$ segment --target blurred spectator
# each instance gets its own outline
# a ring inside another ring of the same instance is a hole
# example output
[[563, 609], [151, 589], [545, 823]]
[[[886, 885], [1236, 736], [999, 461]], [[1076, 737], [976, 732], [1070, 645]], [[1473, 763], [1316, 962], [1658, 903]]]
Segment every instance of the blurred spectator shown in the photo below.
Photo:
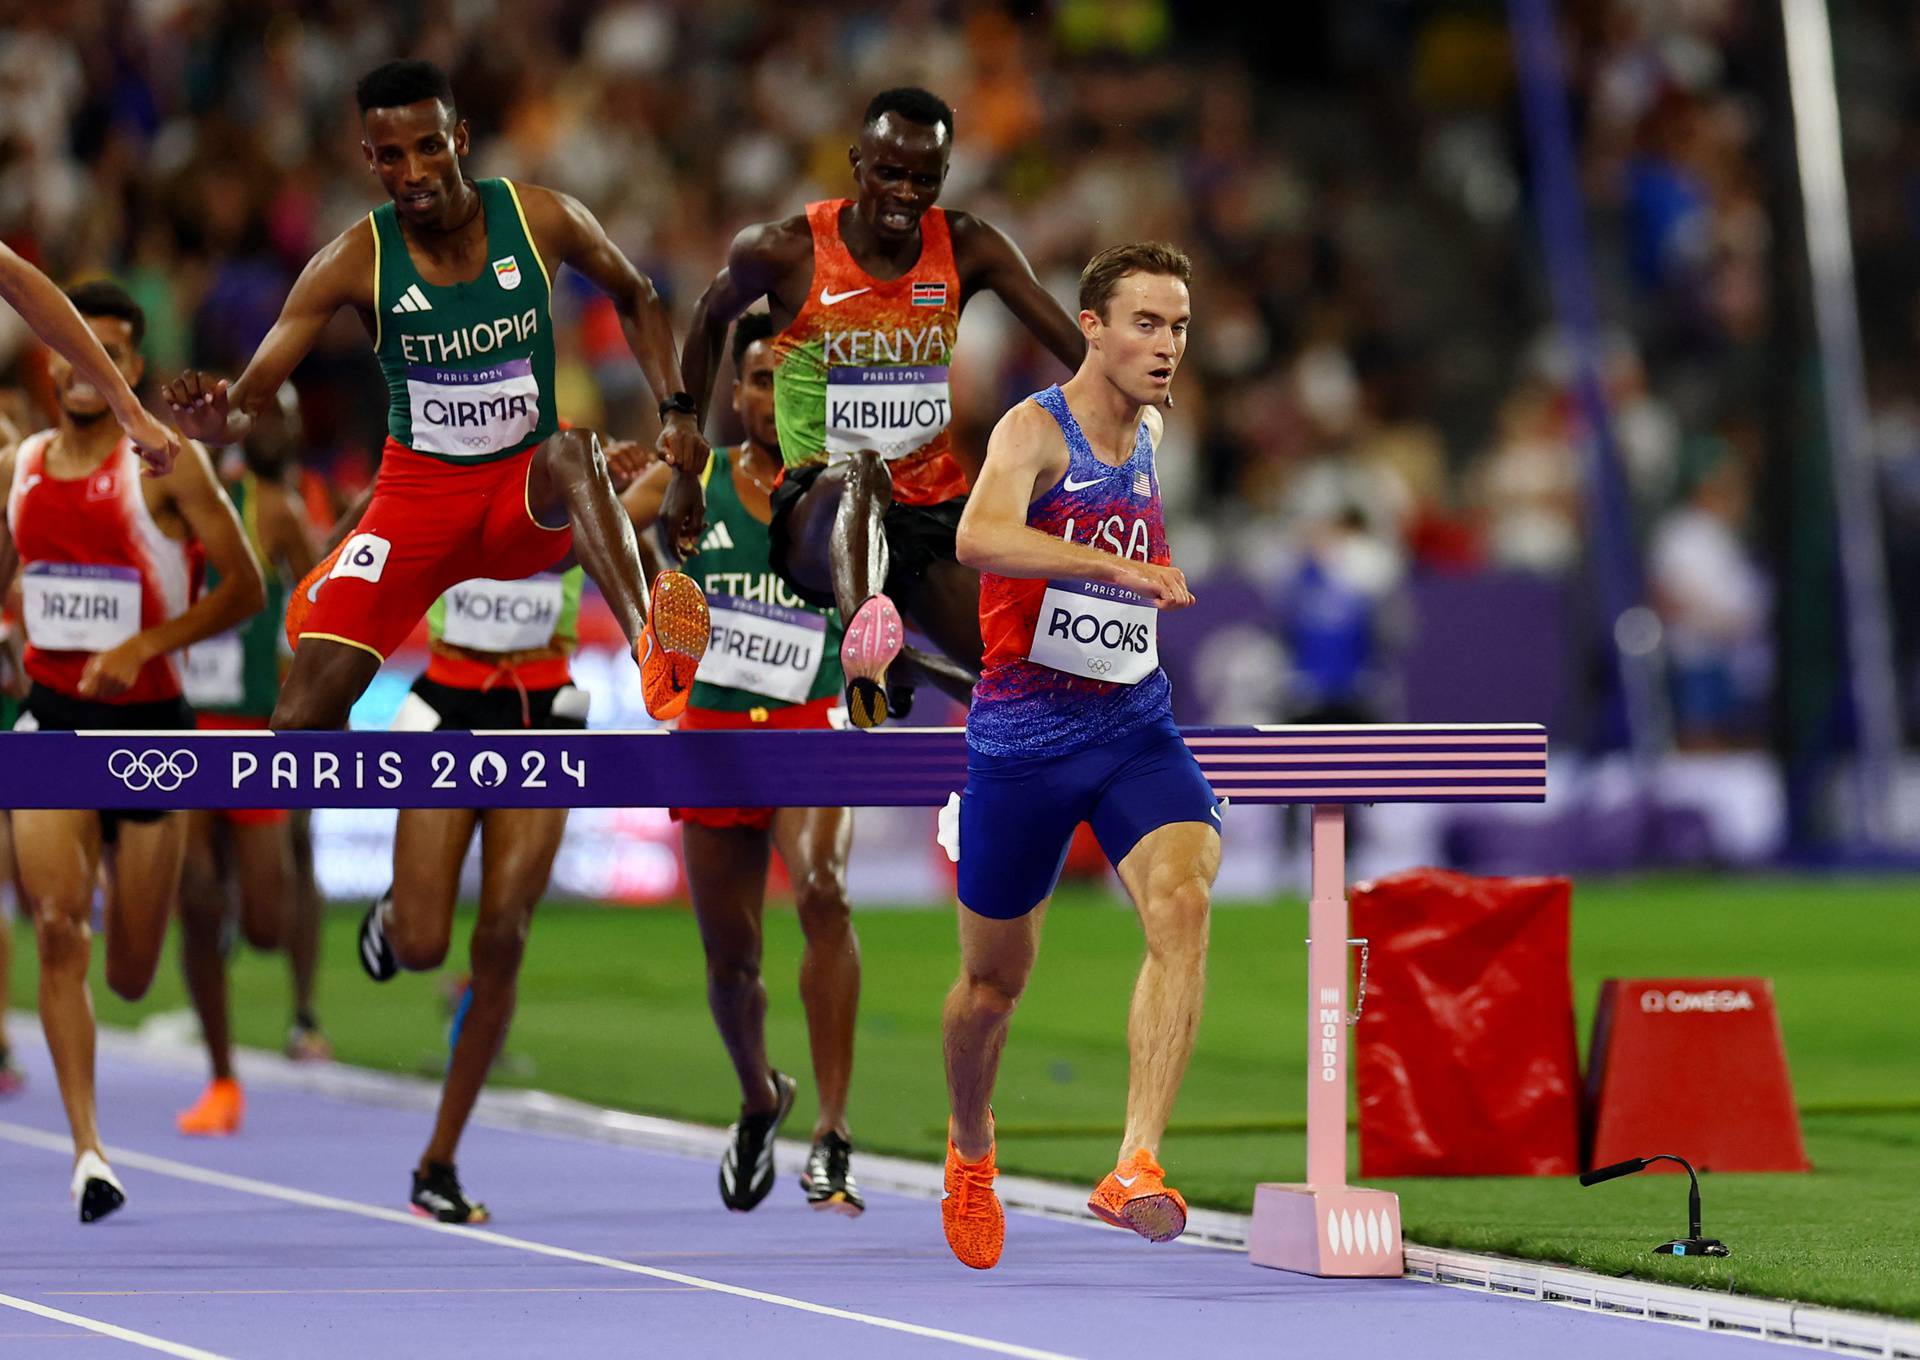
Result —
[[1672, 675], [1674, 725], [1678, 742], [1688, 748], [1719, 748], [1754, 740], [1760, 733], [1771, 666], [1769, 626], [1771, 591], [1767, 576], [1743, 538], [1750, 505], [1747, 476], [1738, 458], [1723, 443], [1712, 450], [1685, 502], [1662, 519], [1651, 538], [1648, 577], [1655, 608], [1661, 616]]
[[1354, 723], [1385, 720], [1394, 716], [1392, 654], [1404, 636], [1403, 569], [1394, 538], [1371, 524], [1361, 506], [1351, 503], [1308, 525], [1302, 537], [1304, 549], [1280, 574], [1276, 616], [1278, 638], [1288, 657], [1287, 721], [1307, 723]]
[[[957, 106], [957, 141], [946, 201], [1004, 223], [1050, 290], [1070, 302], [1080, 265], [1099, 246], [1152, 235], [1178, 240], [1196, 262], [1194, 334], [1160, 460], [1186, 563], [1290, 561], [1306, 621], [1351, 587], [1315, 538], [1355, 513], [1394, 571], [1498, 565], [1576, 582], [1586, 546], [1584, 435], [1573, 419], [1565, 357], [1537, 339], [1549, 314], [1525, 201], [1528, 183], [1500, 9], [1368, 0], [1319, 0], [1273, 10], [1258, 40], [1234, 8], [1139, 0], [1061, 0], [1038, 8], [973, 1], [552, 0], [245, 5], [231, 0], [103, 1], [15, 7], [0, 44], [0, 237], [62, 277], [110, 271], [127, 281], [150, 313], [149, 371], [159, 381], [189, 362], [230, 373], [246, 358], [305, 259], [379, 200], [359, 147], [351, 83], [382, 59], [419, 54], [448, 66], [475, 137], [470, 173], [519, 175], [580, 195], [657, 283], [682, 324], [738, 228], [850, 188], [846, 155], [863, 102], [882, 85], [924, 82]], [[1778, 108], [1772, 13], [1754, 0], [1588, 0], [1562, 7], [1607, 346], [1605, 384], [1634, 502], [1635, 532], [1680, 564], [1753, 558], [1744, 521], [1722, 516], [1706, 483], [1677, 510], [1683, 455], [1764, 394], [1775, 317], [1772, 206], [1790, 199], [1762, 152]], [[1875, 3], [1834, 9], [1865, 328], [1880, 409], [1908, 400], [1920, 258], [1920, 133], [1908, 76], [1920, 44], [1910, 7]], [[341, 317], [299, 374], [314, 467], [338, 485], [370, 476], [384, 431], [362, 328]], [[574, 280], [555, 289], [563, 415], [648, 438], [653, 406], [604, 301]], [[973, 454], [1007, 405], [1062, 375], [986, 302], [969, 309], [954, 384], [957, 441]], [[0, 377], [44, 393], [36, 354], [0, 314]], [[1920, 617], [1920, 568], [1896, 567], [1901, 619]]]

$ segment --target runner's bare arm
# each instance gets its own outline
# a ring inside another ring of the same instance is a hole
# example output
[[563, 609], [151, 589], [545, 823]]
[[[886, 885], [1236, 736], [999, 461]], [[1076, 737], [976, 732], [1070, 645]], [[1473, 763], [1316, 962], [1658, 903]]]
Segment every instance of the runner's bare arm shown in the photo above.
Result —
[[23, 663], [23, 628], [16, 622], [9, 622], [15, 615], [18, 587], [16, 578], [19, 565], [18, 554], [12, 539], [5, 507], [12, 485], [16, 450], [15, 444], [11, 441], [0, 452], [0, 692], [17, 699], [25, 697], [29, 686]]
[[260, 497], [259, 510], [262, 544], [271, 562], [277, 564], [289, 583], [302, 580], [319, 559], [314, 536], [304, 516], [298, 511], [291, 496], [284, 487], [262, 481], [259, 490]]
[[1147, 564], [1061, 539], [1028, 526], [1026, 515], [1036, 495], [1060, 477], [1066, 465], [1057, 427], [1044, 409], [1024, 401], [1003, 416], [991, 436], [980, 476], [975, 482], [958, 529], [956, 554], [962, 565], [1008, 577], [1085, 580], [1121, 586], [1151, 598], [1159, 609], [1178, 608], [1193, 602], [1179, 569]]
[[[651, 280], [614, 244], [597, 218], [572, 196], [534, 186], [522, 186], [522, 201], [537, 238], [557, 242], [557, 263], [571, 265], [610, 297], [620, 318], [625, 338], [657, 401], [681, 391], [679, 361], [670, 316]], [[658, 447], [664, 460], [696, 472], [704, 467], [708, 450], [693, 414], [669, 413], [663, 422]]]
[[118, 424], [128, 433], [149, 469], [156, 475], [166, 472], [179, 452], [179, 438], [143, 406], [92, 331], [64, 293], [47, 276], [6, 246], [0, 243], [0, 297], [15, 309], [39, 338], [66, 358], [105, 398]]
[[772, 292], [785, 272], [795, 264], [802, 249], [811, 251], [811, 238], [803, 232], [796, 237], [795, 222], [804, 223], [802, 218], [754, 225], [743, 229], [730, 244], [727, 262], [696, 303], [682, 360], [682, 385], [696, 403], [700, 419], [704, 421], [711, 398], [712, 386], [721, 367], [729, 326], [756, 301]]
[[370, 313], [375, 256], [371, 223], [364, 218], [314, 255], [297, 279], [277, 319], [238, 380], [232, 383], [190, 369], [162, 389], [177, 426], [190, 438], [217, 445], [238, 442], [251, 431], [255, 417], [277, 400], [277, 393], [338, 310], [349, 305]]
[[637, 534], [643, 534], [661, 521], [663, 505], [674, 470], [664, 464], [655, 464], [632, 482], [621, 495], [622, 503]]
[[4, 508], [11, 492], [18, 444], [10, 442], [4, 449], [0, 449], [0, 615], [5, 613], [5, 605], [19, 567], [18, 553], [11, 535], [11, 525]]
[[233, 505], [222, 490], [205, 449], [190, 441], [166, 481], [165, 491], [186, 524], [189, 535], [203, 544], [209, 565], [219, 574], [219, 583], [180, 614], [143, 631], [125, 643], [89, 659], [78, 686], [82, 697], [110, 699], [130, 687], [148, 662], [237, 626], [264, 606], [265, 598], [262, 576]]
[[961, 211], [949, 214], [956, 262], [965, 295], [982, 290], [994, 292], [1026, 329], [1071, 371], [1077, 371], [1085, 356], [1085, 339], [1076, 320], [1042, 287], [1025, 256], [1008, 236], [990, 223]]
[[356, 527], [364, 516], [374, 494], [377, 483], [369, 483], [343, 511], [333, 524], [319, 550], [320, 556], [324, 556], [336, 549]]

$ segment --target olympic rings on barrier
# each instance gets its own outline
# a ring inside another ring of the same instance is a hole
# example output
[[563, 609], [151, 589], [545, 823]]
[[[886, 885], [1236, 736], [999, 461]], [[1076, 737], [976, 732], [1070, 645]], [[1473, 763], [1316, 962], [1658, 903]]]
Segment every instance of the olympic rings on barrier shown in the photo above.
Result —
[[167, 752], [152, 749], [136, 752], [123, 748], [115, 751], [108, 757], [108, 771], [131, 791], [137, 792], [153, 788], [165, 793], [178, 789], [198, 771], [198, 759], [191, 750]]

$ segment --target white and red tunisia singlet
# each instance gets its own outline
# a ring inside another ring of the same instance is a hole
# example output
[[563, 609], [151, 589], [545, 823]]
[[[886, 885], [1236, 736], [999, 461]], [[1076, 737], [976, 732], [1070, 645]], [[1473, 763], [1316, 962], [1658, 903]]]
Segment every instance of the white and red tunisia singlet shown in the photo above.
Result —
[[[54, 478], [46, 470], [46, 454], [56, 434], [48, 429], [20, 444], [7, 506], [9, 528], [21, 561], [22, 617], [26, 636], [25, 669], [33, 682], [75, 698], [89, 658], [185, 611], [190, 601], [189, 547], [165, 534], [151, 515], [141, 485], [142, 465], [129, 440], [123, 439], [104, 462], [82, 479]], [[168, 653], [145, 665], [130, 689], [108, 701], [119, 705], [164, 702], [182, 695], [178, 657]]]

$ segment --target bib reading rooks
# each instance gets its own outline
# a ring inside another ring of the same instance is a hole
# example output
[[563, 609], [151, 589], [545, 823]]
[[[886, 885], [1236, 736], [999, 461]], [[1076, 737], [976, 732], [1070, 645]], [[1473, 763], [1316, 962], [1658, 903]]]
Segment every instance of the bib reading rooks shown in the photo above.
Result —
[[1157, 671], [1157, 611], [1146, 598], [1121, 587], [1082, 581], [1049, 581], [1043, 597], [1028, 660], [1067, 674], [1125, 685], [1137, 684]]

